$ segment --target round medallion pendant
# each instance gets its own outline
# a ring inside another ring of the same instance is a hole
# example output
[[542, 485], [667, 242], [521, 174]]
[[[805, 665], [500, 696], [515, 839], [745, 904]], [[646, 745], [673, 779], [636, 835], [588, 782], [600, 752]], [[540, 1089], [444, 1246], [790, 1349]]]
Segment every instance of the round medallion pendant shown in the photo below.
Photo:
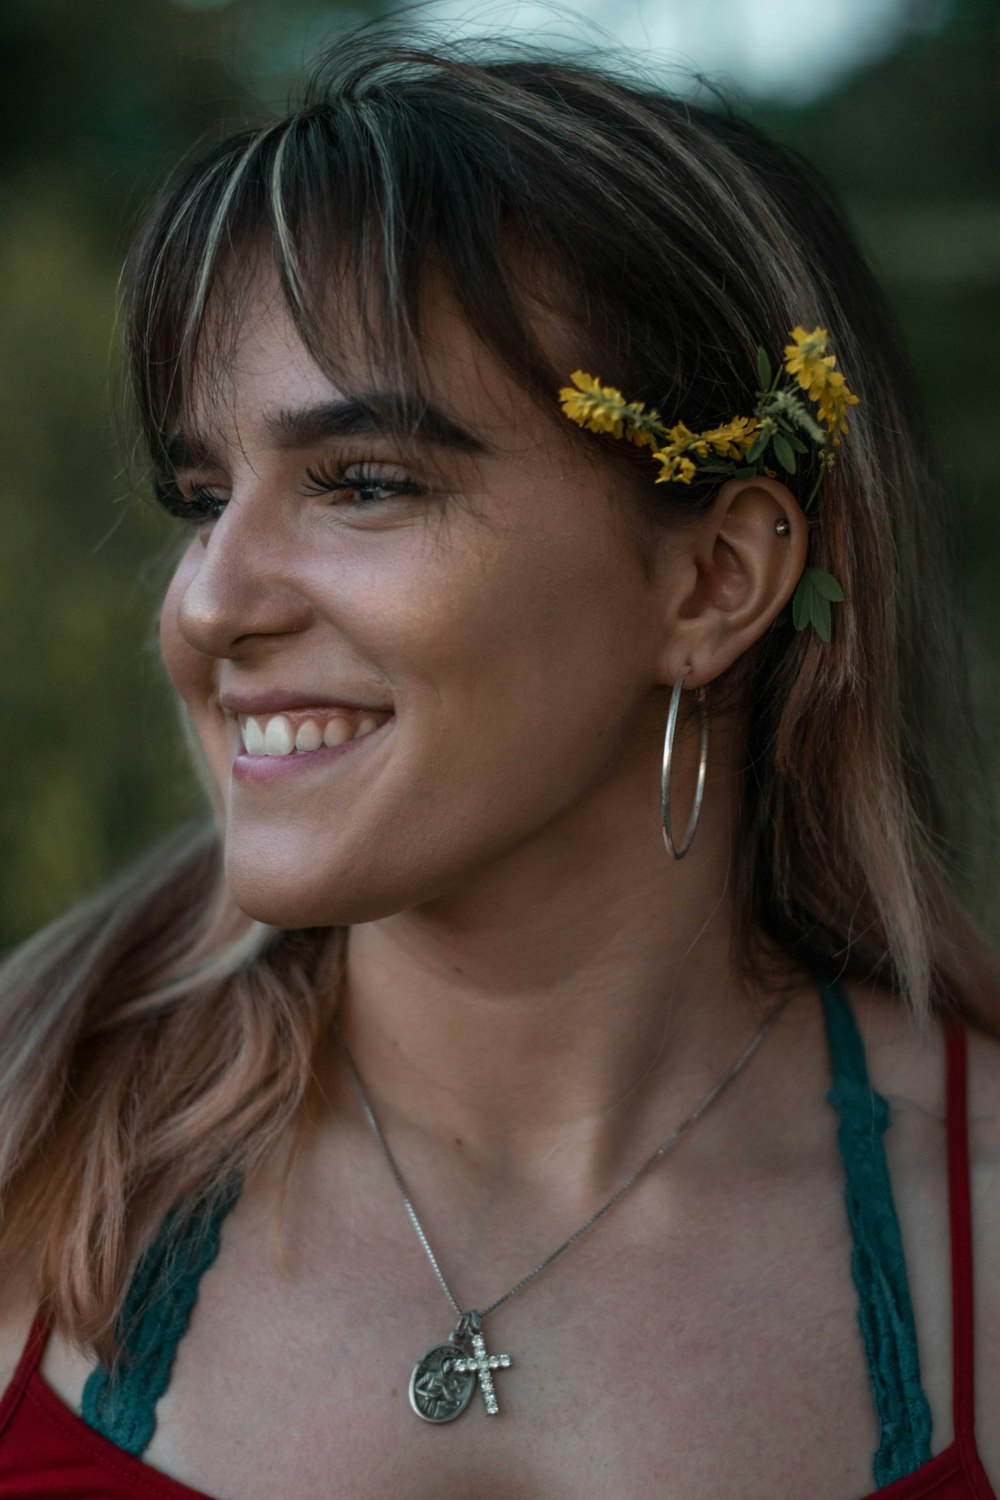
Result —
[[411, 1406], [418, 1416], [433, 1423], [443, 1423], [453, 1420], [464, 1411], [472, 1395], [476, 1382], [475, 1372], [461, 1373], [454, 1369], [455, 1361], [466, 1358], [466, 1351], [456, 1343], [448, 1342], [431, 1347], [415, 1366], [410, 1379], [409, 1394]]

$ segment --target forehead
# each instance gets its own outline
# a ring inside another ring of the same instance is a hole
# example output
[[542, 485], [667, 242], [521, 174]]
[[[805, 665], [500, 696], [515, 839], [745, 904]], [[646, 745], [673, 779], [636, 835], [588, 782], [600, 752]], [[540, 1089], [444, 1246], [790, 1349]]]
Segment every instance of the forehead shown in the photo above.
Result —
[[563, 434], [561, 414], [554, 394], [551, 415], [527, 394], [470, 327], [451, 291], [439, 276], [428, 276], [422, 299], [416, 359], [394, 357], [380, 319], [363, 316], [355, 298], [332, 297], [325, 325], [312, 350], [306, 345], [273, 267], [259, 269], [240, 296], [229, 296], [223, 280], [210, 301], [186, 401], [174, 429], [191, 449], [239, 440], [269, 447], [304, 446], [310, 439], [308, 414], [312, 414], [315, 441], [361, 431], [389, 431], [471, 452], [498, 449]]

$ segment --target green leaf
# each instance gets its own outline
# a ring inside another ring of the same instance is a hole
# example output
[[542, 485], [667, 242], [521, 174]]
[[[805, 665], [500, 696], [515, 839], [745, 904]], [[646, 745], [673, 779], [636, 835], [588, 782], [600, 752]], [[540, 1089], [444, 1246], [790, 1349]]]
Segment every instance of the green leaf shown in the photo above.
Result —
[[828, 600], [840, 603], [846, 597], [838, 581], [827, 571], [815, 568], [808, 568], [803, 576], [808, 576], [813, 587], [818, 594]]
[[756, 354], [757, 372], [761, 390], [765, 391], [770, 388], [772, 381], [772, 369], [769, 357], [763, 347], [758, 346]]
[[811, 621], [811, 612], [810, 603], [812, 595], [812, 590], [804, 577], [800, 581], [794, 593], [792, 600], [792, 621], [796, 630], [801, 630], [807, 628]]
[[763, 431], [758, 434], [748, 452], [747, 457], [748, 462], [753, 463], [757, 461], [763, 455], [770, 440], [770, 435], [767, 431]]
[[781, 432], [773, 434], [773, 450], [778, 461], [787, 472], [794, 475], [796, 471], [796, 464], [795, 455], [786, 438]]
[[744, 478], [757, 475], [757, 470], [756, 465], [749, 464], [736, 468], [734, 472], [734, 477], [739, 478]]
[[842, 598], [839, 586], [829, 573], [818, 569], [806, 569], [801, 578], [792, 599], [792, 615], [794, 627], [799, 630], [813, 626], [822, 640], [829, 644], [832, 631], [830, 597], [826, 591], [832, 583]]
[[808, 446], [793, 432], [787, 428], [783, 428], [783, 435], [788, 443], [797, 453], [808, 453]]
[[793, 597], [793, 622], [797, 630], [803, 630], [813, 626], [824, 640], [829, 641], [830, 635], [829, 602], [816, 592], [811, 581], [807, 575], [803, 575]]
[[812, 624], [823, 641], [828, 644], [831, 639], [831, 621], [830, 604], [828, 600], [819, 595], [815, 595], [813, 600], [812, 613]]

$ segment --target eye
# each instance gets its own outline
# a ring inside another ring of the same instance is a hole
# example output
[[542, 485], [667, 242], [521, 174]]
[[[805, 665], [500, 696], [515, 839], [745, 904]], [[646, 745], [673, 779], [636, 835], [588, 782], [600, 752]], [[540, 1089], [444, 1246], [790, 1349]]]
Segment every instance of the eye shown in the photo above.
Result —
[[221, 494], [209, 487], [196, 487], [186, 496], [174, 478], [158, 478], [154, 485], [154, 496], [158, 505], [172, 515], [185, 522], [198, 525], [219, 519], [228, 500], [228, 495]]
[[[354, 463], [334, 471], [319, 465], [306, 470], [306, 483], [301, 487], [304, 495], [336, 494], [343, 497], [343, 502], [359, 508], [372, 508], [405, 495], [419, 496], [426, 493], [426, 488], [409, 478], [381, 473], [376, 465]], [[196, 486], [187, 495], [174, 476], [160, 476], [154, 486], [155, 499], [160, 507], [182, 521], [194, 525], [203, 525], [219, 519], [229, 499], [228, 494], [210, 486]]]
[[329, 493], [355, 497], [347, 502], [360, 508], [371, 507], [390, 501], [402, 495], [423, 495], [427, 490], [408, 477], [389, 476], [379, 472], [377, 466], [356, 462], [335, 471], [319, 465], [306, 469], [307, 484], [303, 485], [303, 493], [313, 495]]

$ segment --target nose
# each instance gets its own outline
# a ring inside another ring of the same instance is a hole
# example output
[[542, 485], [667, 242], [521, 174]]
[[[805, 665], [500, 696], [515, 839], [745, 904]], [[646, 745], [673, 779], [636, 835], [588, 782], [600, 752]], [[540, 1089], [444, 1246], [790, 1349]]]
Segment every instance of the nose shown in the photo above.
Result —
[[181, 563], [186, 573], [177, 607], [177, 628], [189, 645], [199, 652], [216, 657], [237, 656], [255, 641], [302, 632], [311, 618], [312, 608], [297, 582], [293, 550], [282, 530], [280, 507], [267, 505], [267, 496], [248, 494], [240, 498], [235, 492], [222, 513]]

